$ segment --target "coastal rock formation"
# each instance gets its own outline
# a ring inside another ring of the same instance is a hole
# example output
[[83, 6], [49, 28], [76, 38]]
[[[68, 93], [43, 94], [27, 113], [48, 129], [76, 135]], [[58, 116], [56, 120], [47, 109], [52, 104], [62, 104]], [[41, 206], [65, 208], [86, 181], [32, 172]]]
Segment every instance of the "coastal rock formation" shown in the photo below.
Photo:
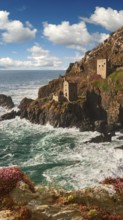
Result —
[[10, 112], [5, 114], [0, 117], [0, 121], [13, 119], [14, 118], [17, 116], [20, 116], [20, 111], [17, 111], [17, 112], [13, 110]]
[[11, 97], [9, 96], [5, 96], [7, 95], [0, 94], [0, 106], [5, 107], [9, 109], [13, 108], [14, 106], [14, 104]]
[[[72, 80], [77, 83], [78, 93], [78, 102], [70, 103], [67, 104], [66, 102], [56, 103], [52, 102], [53, 93], [63, 90], [63, 77], [59, 77], [58, 79], [50, 81], [49, 84], [40, 88], [38, 94], [38, 98], [33, 104], [28, 106], [28, 110], [26, 110], [26, 118], [35, 123], [44, 124], [48, 122], [55, 127], [70, 127], [74, 126], [79, 127], [81, 131], [92, 130], [96, 130], [102, 133], [108, 132], [122, 128], [123, 124], [123, 104], [122, 93], [123, 79], [122, 77], [123, 73], [122, 69], [123, 63], [123, 51], [122, 47], [123, 43], [123, 27], [116, 32], [111, 34], [108, 39], [92, 50], [86, 53], [84, 58], [80, 62], [76, 62], [73, 64], [71, 64], [66, 72], [65, 79]], [[96, 74], [96, 63], [98, 58], [106, 58], [110, 64], [110, 73], [112, 73], [108, 78], [104, 80], [100, 76]], [[105, 124], [105, 128], [100, 123], [101, 120]], [[113, 74], [112, 72], [117, 69]], [[25, 115], [22, 113], [23, 117]]]
[[[108, 39], [92, 50], [86, 53], [84, 58], [79, 62], [75, 62], [75, 64], [71, 64], [66, 72], [65, 76], [61, 76], [57, 79], [51, 81], [46, 85], [40, 88], [38, 94], [38, 98], [35, 100], [24, 98], [21, 102], [19, 107], [20, 109], [20, 114], [21, 118], [25, 118], [29, 120], [33, 123], [37, 123], [43, 125], [49, 123], [55, 127], [76, 127], [83, 131], [96, 130], [103, 134], [110, 133], [123, 128], [123, 71], [123, 27], [116, 32], [111, 34]], [[63, 84], [64, 80], [70, 82], [74, 82], [77, 86], [77, 99], [74, 101], [67, 100], [67, 98], [59, 101], [53, 100], [53, 96], [55, 93], [59, 94], [60, 92], [63, 93]], [[98, 58], [103, 58], [107, 59], [110, 66], [109, 70], [110, 74], [106, 79], [102, 79], [101, 76], [96, 74], [96, 63]]]
[[101, 183], [96, 186], [90, 187], [76, 191], [67, 192], [63, 190], [57, 190], [53, 188], [49, 188], [41, 185], [35, 187], [31, 180], [17, 167], [4, 167], [0, 169], [0, 219], [3, 220], [51, 220], [57, 220], [61, 219], [70, 220], [99, 220], [107, 220], [114, 219], [123, 220], [123, 178], [112, 179], [114, 178], [107, 178]]
[[24, 97], [26, 98], [23, 98], [21, 102], [20, 101], [19, 109], [23, 110], [27, 108], [29, 107], [27, 106], [31, 105], [29, 104], [35, 100], [28, 98]]
[[60, 77], [57, 79], [53, 80], [48, 83], [50, 84], [41, 87], [38, 92], [38, 98], [42, 98], [50, 96], [52, 96], [52, 94], [58, 92], [58, 90], [62, 90], [63, 84], [63, 79], [64, 78]]
[[30, 103], [30, 104], [23, 112], [21, 109], [21, 117], [25, 117], [25, 115], [27, 119], [34, 123], [37, 123], [43, 125], [47, 124], [48, 121], [52, 126], [57, 127], [71, 127], [75, 126], [78, 127], [82, 126], [81, 122], [85, 120], [85, 124], [86, 122], [85, 117], [86, 119], [87, 115], [84, 103], [82, 104], [78, 103], [80, 102], [72, 103], [67, 102], [60, 103], [48, 98], [43, 98], [45, 99], [38, 99]]
[[20, 110], [21, 114], [20, 113], [21, 117], [27, 117], [27, 108], [29, 107], [30, 103], [34, 101], [33, 99], [27, 98], [26, 97], [22, 99], [19, 106], [18, 106]]
[[97, 136], [86, 142], [87, 143], [96, 143], [107, 142], [111, 142], [112, 134], [102, 134], [98, 136]]
[[96, 69], [97, 59], [108, 59], [108, 60], [110, 63], [110, 72], [113, 72], [117, 67], [119, 71], [120, 70], [121, 70], [123, 66], [123, 27], [117, 31], [113, 33], [110, 34], [109, 38], [100, 44], [95, 48], [90, 51], [86, 51], [85, 55], [80, 61], [70, 64], [66, 72], [67, 75], [72, 74], [86, 74], [90, 75], [92, 74], [96, 74]]

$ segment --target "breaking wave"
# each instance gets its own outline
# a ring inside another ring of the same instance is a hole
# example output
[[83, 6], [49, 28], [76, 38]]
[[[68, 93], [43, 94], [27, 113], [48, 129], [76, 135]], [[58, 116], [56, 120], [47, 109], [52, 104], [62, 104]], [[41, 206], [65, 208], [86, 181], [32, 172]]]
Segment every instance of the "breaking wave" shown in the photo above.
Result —
[[[114, 147], [122, 146], [123, 141], [117, 138], [123, 134], [118, 133], [113, 137], [113, 141], [110, 143], [101, 143], [97, 144], [91, 143], [84, 143], [99, 134], [96, 132], [85, 132], [81, 133], [78, 129], [74, 128], [68, 129], [58, 128], [56, 129], [48, 124], [44, 126], [32, 124], [24, 119], [21, 120], [18, 116], [14, 119], [0, 122], [0, 166], [6, 166], [17, 165], [31, 177], [35, 183], [49, 184], [53, 184], [66, 189], [77, 189], [94, 184], [108, 176], [122, 176], [123, 170], [123, 151]], [[5, 85], [2, 93], [12, 95], [16, 104], [25, 96], [36, 98], [39, 84], [34, 81], [26, 84], [21, 83], [17, 85], [13, 83], [9, 89]], [[6, 111], [4, 108], [0, 108], [0, 114]], [[1, 92], [1, 86], [0, 88], [0, 94]]]

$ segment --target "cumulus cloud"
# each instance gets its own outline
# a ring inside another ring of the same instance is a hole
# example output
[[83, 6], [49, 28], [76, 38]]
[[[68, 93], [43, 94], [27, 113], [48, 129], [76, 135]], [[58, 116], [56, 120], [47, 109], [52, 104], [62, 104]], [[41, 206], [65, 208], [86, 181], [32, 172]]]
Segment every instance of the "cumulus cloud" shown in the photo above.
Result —
[[93, 33], [92, 36], [94, 42], [96, 42], [100, 43], [107, 39], [109, 36], [109, 34], [96, 32], [97, 33]]
[[27, 27], [30, 27], [28, 28], [33, 29], [33, 25], [28, 21], [25, 22], [25, 23]]
[[52, 42], [56, 44], [60, 44], [65, 45], [68, 47], [69, 47], [73, 48], [87, 45], [90, 42], [91, 38], [91, 37], [87, 30], [87, 28], [84, 22], [81, 22], [77, 24], [75, 24], [69, 25], [71, 24], [67, 21], [63, 21], [60, 25], [44, 23], [44, 26], [43, 35], [49, 39]]
[[3, 42], [7, 43], [11, 43], [22, 42], [27, 40], [34, 39], [36, 34], [37, 30], [32, 28], [30, 23], [28, 22], [25, 27], [19, 20], [10, 20], [9, 17], [10, 13], [6, 11], [0, 11], [0, 29], [2, 32], [1, 37]]
[[76, 24], [72, 24], [72, 26], [68, 21], [64, 21], [60, 24], [56, 25], [57, 24], [52, 24], [44, 23], [44, 26], [43, 35], [49, 39], [52, 43], [57, 44], [65, 45], [66, 47], [74, 49], [82, 52], [82, 53], [86, 51], [86, 47], [95, 43], [99, 43], [106, 39], [109, 36], [104, 33], [89, 33], [86, 26], [85, 22], [82, 21]]
[[61, 69], [62, 65], [62, 62], [58, 57], [51, 55], [49, 51], [42, 48], [40, 45], [37, 44], [30, 48], [26, 51], [30, 52], [31, 55], [25, 60], [16, 60], [9, 57], [0, 58], [0, 67], [7, 69], [41, 69], [39, 68]]
[[97, 24], [102, 26], [109, 31], [115, 31], [122, 26], [123, 26], [123, 10], [117, 11], [118, 10], [114, 10], [111, 8], [107, 8], [107, 9], [103, 7], [96, 7], [95, 11], [94, 12], [90, 17], [91, 18], [87, 18], [81, 17], [82, 20], [86, 22]]
[[31, 53], [31, 57], [30, 55], [28, 58], [31, 62], [32, 64], [33, 62], [33, 66], [38, 67], [51, 67], [56, 68], [60, 66], [61, 66], [62, 62], [61, 61], [58, 57], [51, 55], [49, 51], [44, 49], [38, 44], [35, 45], [31, 48], [27, 50]]

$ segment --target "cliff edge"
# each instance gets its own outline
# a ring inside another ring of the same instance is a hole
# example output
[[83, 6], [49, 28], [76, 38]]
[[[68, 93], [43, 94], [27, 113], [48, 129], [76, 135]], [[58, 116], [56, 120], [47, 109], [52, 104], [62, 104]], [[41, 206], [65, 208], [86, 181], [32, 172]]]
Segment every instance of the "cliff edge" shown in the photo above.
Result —
[[70, 64], [66, 72], [67, 75], [74, 74], [88, 74], [88, 75], [92, 74], [96, 74], [96, 69], [97, 59], [107, 59], [110, 63], [110, 72], [112, 72], [118, 68], [123, 67], [123, 27], [112, 33], [111, 33], [108, 39], [101, 43], [95, 48], [90, 51], [86, 51], [85, 55], [80, 61], [73, 63]]

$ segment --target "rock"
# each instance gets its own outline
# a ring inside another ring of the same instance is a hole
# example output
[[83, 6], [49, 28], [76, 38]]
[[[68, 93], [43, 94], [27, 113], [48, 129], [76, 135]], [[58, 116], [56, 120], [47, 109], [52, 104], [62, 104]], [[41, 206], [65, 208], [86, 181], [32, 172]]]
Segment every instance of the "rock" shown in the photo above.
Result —
[[17, 112], [13, 110], [10, 112], [5, 114], [0, 117], [0, 121], [13, 119], [14, 118], [17, 116], [20, 116], [20, 111]]
[[14, 104], [11, 97], [9, 96], [5, 96], [7, 95], [0, 94], [0, 106], [5, 107], [9, 109], [13, 108], [14, 106]]
[[29, 179], [19, 168], [15, 167], [4, 167], [0, 169], [0, 219], [3, 220], [64, 220], [78, 220], [97, 219], [101, 220], [106, 219], [116, 219], [123, 220], [123, 214], [123, 178], [118, 178], [114, 179], [112, 178], [108, 178], [103, 181], [98, 186], [85, 188], [77, 191], [71, 191], [67, 192], [63, 190], [59, 190], [42, 186], [38, 186], [34, 188], [33, 183]]
[[30, 201], [35, 199], [37, 196], [34, 192], [33, 190], [33, 193], [30, 189], [29, 185], [23, 181], [19, 181], [17, 185], [15, 185], [17, 186], [12, 189], [14, 190], [11, 190], [10, 195], [10, 196], [15, 204], [19, 205], [20, 206], [25, 205], [30, 202]]
[[107, 142], [111, 142], [111, 140], [112, 134], [108, 133], [110, 134], [104, 134], [106, 135], [102, 134], [93, 138], [87, 142], [85, 143], [96, 143]]
[[13, 215], [14, 213], [12, 211], [8, 210], [2, 210], [4, 211], [0, 211], [0, 219], [3, 220], [16, 220], [15, 216]]
[[123, 144], [122, 146], [116, 147], [113, 149], [118, 149], [123, 150]]
[[119, 136], [121, 137], [118, 137], [118, 140], [123, 140], [123, 136]]
[[88, 119], [86, 119], [82, 121], [79, 131], [80, 129], [80, 132], [89, 131], [93, 131], [94, 129], [94, 127], [93, 122], [92, 122]]
[[11, 211], [13, 210], [6, 210], [0, 211], [0, 220], [31, 220], [31, 215], [29, 210], [25, 208], [21, 207], [23, 208], [19, 208], [16, 210]]
[[46, 207], [48, 206], [41, 206], [43, 205], [39, 206], [35, 207], [36, 206], [30, 207], [32, 211], [32, 218], [36, 219], [37, 220], [64, 220], [62, 219], [69, 220], [83, 220], [81, 219], [85, 220], [82, 217], [80, 210], [74, 207], [70, 206], [55, 206], [57, 205], [50, 206]]
[[97, 121], [101, 120], [106, 121], [107, 119], [107, 114], [103, 107], [102, 108], [102, 103], [100, 91], [98, 90], [96, 90], [92, 89], [91, 91], [87, 91], [87, 93], [86, 108], [88, 109], [90, 118], [91, 118], [91, 120], [95, 121], [99, 120]]
[[92, 205], [92, 204], [101, 208], [108, 211], [109, 212], [113, 214], [112, 210], [116, 209], [115, 210], [115, 213], [120, 214], [122, 217], [123, 215], [123, 206], [121, 204], [123, 200], [122, 196], [118, 195], [114, 189], [113, 189], [112, 185], [106, 186], [108, 185], [103, 185], [105, 186], [100, 186], [89, 188], [84, 189], [80, 191], [80, 195], [81, 201], [88, 201], [88, 204]]
[[49, 82], [49, 84], [41, 87], [38, 92], [38, 98], [43, 98], [48, 97], [52, 94], [58, 92], [60, 90], [62, 90], [63, 84], [63, 78], [59, 77], [61, 78], [55, 79]]
[[24, 97], [26, 98], [22, 99], [18, 107], [19, 107], [20, 111], [20, 117], [22, 118], [26, 118], [27, 116], [27, 110], [29, 106], [34, 100], [29, 98]]
[[107, 124], [106, 120], [97, 120], [99, 121], [95, 121], [94, 124], [95, 130], [101, 133], [105, 133], [103, 134], [107, 133]]
[[32, 102], [35, 100], [28, 98], [24, 97], [26, 98], [23, 98], [18, 107], [19, 107], [20, 110], [24, 110], [28, 108], [28, 107], [31, 103]]
[[52, 126], [57, 127], [80, 127], [82, 120], [85, 115], [86, 118], [86, 112], [84, 106], [84, 105], [79, 104], [76, 102], [72, 103], [64, 101], [62, 104], [53, 100], [36, 99], [30, 106], [29, 106], [24, 110], [24, 114], [22, 110], [21, 112], [21, 116], [22, 116], [29, 120], [33, 123], [37, 123], [43, 125], [47, 124], [49, 122]]

